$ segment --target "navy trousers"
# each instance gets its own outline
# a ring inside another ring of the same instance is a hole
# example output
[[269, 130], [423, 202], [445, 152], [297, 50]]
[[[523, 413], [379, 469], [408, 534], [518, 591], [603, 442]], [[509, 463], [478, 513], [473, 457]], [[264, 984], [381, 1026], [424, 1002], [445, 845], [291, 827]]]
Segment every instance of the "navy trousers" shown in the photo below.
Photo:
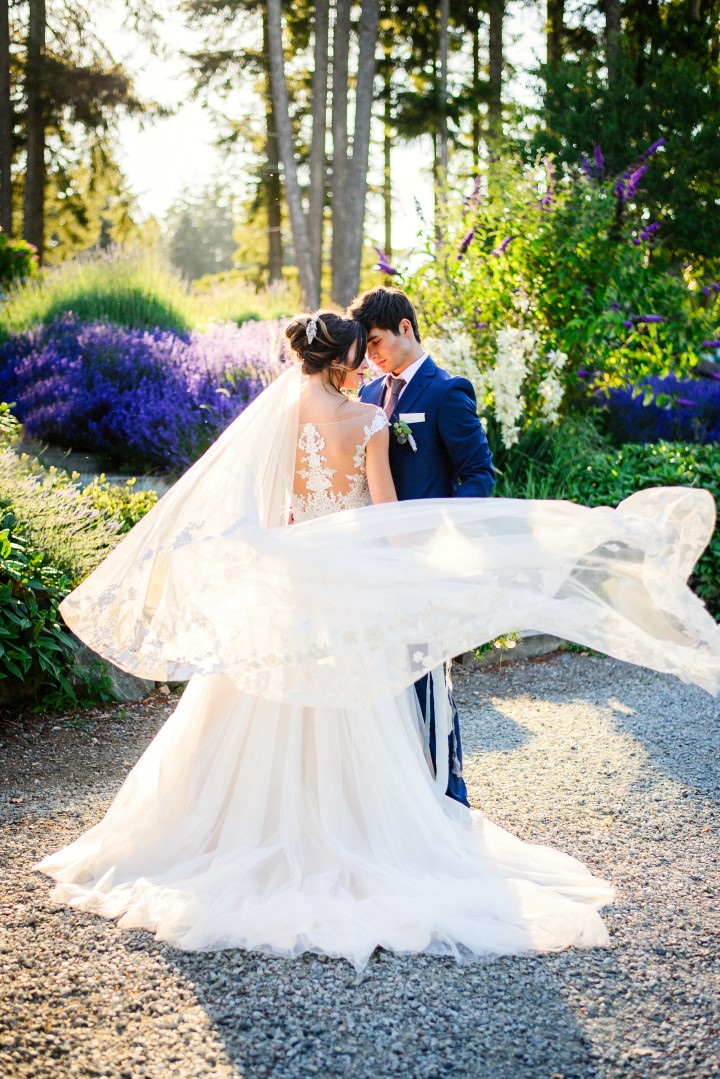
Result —
[[[446, 795], [469, 807], [466, 787], [462, 774], [462, 751], [458, 713], [453, 697], [449, 694], [452, 716], [452, 724], [453, 730], [448, 740], [448, 753], [449, 773], [448, 786]], [[429, 692], [429, 705], [431, 712], [429, 746], [433, 766], [436, 766], [436, 749], [435, 720], [433, 694]], [[422, 712], [425, 708], [426, 696], [428, 692], [428, 675], [414, 684]]]

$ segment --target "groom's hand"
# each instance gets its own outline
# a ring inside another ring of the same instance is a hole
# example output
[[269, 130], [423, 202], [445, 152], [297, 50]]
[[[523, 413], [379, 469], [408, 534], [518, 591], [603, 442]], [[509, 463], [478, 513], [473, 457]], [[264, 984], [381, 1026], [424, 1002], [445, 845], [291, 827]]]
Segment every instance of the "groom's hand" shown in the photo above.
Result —
[[487, 497], [491, 495], [496, 479], [492, 463], [492, 454], [477, 413], [477, 406], [474, 388], [468, 379], [457, 377], [449, 383], [438, 413], [438, 424], [441, 440], [453, 464], [459, 482], [454, 492], [457, 497]]

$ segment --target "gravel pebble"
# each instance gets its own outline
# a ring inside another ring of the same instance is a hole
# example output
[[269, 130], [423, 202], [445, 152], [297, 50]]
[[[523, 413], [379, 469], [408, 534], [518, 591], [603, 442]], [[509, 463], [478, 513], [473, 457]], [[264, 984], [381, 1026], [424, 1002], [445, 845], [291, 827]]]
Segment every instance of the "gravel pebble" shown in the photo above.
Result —
[[291, 961], [236, 950], [192, 955], [158, 944], [144, 931], [120, 931], [114, 923], [50, 903], [51, 882], [29, 870], [34, 862], [101, 818], [120, 781], [174, 706], [174, 696], [99, 709], [74, 717], [0, 716], [0, 746], [5, 784], [0, 795], [4, 853], [0, 883], [0, 1074], [4, 1077], [276, 1077], [280, 1079], [320, 1076], [504, 1079], [583, 1079], [720, 1076], [720, 879], [717, 836], [720, 787], [720, 706], [701, 690], [596, 655], [566, 654], [492, 667], [470, 664], [454, 667], [471, 801], [492, 819], [528, 840], [548, 843], [575, 855], [617, 886], [617, 902], [606, 913], [611, 949], [503, 959], [460, 967], [450, 960], [376, 953], [361, 976], [346, 963], [310, 955]]

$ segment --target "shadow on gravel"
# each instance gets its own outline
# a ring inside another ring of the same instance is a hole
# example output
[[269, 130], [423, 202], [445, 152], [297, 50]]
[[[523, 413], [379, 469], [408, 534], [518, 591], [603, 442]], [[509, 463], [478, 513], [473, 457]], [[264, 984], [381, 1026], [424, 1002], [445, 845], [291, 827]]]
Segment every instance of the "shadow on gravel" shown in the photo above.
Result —
[[[520, 748], [530, 743], [535, 736], [532, 731], [486, 702], [482, 701], [482, 727], [474, 733], [472, 749], [473, 754], [492, 752], [509, 752]], [[478, 702], [466, 697], [458, 706], [462, 733], [464, 715]]]
[[619, 687], [617, 694], [607, 702], [613, 708], [618, 728], [632, 736], [641, 746], [653, 768], [675, 782], [720, 804], [720, 702], [697, 687], [680, 687], [677, 681], [654, 676], [652, 695], [635, 681], [629, 685]]
[[223, 1044], [230, 1062], [241, 1076], [273, 1075], [287, 1079], [310, 1076], [351, 1076], [363, 1079], [404, 1073], [416, 1079], [450, 1075], [471, 1076], [475, 1079], [522, 1079], [555, 1073], [587, 1078], [596, 1075], [592, 1047], [566, 1000], [563, 985], [551, 968], [558, 965], [538, 957], [503, 959], [460, 967], [454, 961], [427, 957], [401, 957], [377, 951], [361, 975], [345, 962], [307, 955], [289, 961], [235, 950], [202, 955], [167, 950], [164, 957], [173, 971], [191, 984]]

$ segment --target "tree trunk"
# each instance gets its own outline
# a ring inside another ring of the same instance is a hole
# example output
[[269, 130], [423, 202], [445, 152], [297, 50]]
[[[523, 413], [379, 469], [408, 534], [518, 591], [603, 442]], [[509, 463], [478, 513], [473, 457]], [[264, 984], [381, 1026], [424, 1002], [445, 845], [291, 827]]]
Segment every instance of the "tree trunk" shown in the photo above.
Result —
[[608, 75], [608, 82], [612, 84], [615, 80], [617, 75], [617, 59], [621, 26], [620, 0], [605, 0], [605, 33], [606, 63]]
[[331, 291], [333, 302], [343, 305], [348, 302], [341, 298], [345, 294], [344, 279], [347, 259], [348, 221], [348, 129], [347, 120], [348, 98], [348, 64], [350, 48], [350, 18], [351, 0], [336, 0], [336, 12], [333, 38], [332, 119], [332, 243], [331, 266], [332, 280]]
[[564, 0], [547, 0], [546, 15], [546, 30], [547, 64], [554, 70], [562, 59], [563, 51], [564, 11]]
[[359, 51], [355, 101], [355, 120], [352, 161], [348, 174], [345, 225], [346, 256], [338, 295], [333, 297], [344, 306], [348, 305], [358, 291], [363, 247], [370, 139], [379, 19], [380, 0], [363, 0], [359, 28]]
[[296, 263], [298, 268], [303, 303], [309, 311], [319, 307], [319, 282], [315, 275], [308, 226], [303, 207], [294, 152], [294, 137], [290, 118], [287, 86], [285, 72], [282, 29], [281, 0], [267, 0], [268, 30], [271, 75], [279, 151], [284, 173], [285, 191], [291, 222]]
[[44, 249], [45, 137], [44, 96], [43, 92], [46, 21], [45, 0], [30, 0], [25, 84], [27, 107], [26, 131], [27, 149], [24, 207], [24, 238], [37, 247], [38, 259], [42, 261]]
[[12, 236], [12, 198], [11, 175], [12, 147], [12, 108], [10, 94], [10, 46], [9, 23], [9, 5], [7, 0], [0, 0], [0, 226], [8, 237]]
[[444, 188], [447, 182], [448, 154], [448, 118], [447, 114], [448, 100], [448, 48], [449, 26], [449, 0], [440, 0], [439, 51], [440, 76], [439, 85], [438, 155], [439, 159], [439, 184]]
[[265, 180], [268, 220], [268, 277], [271, 284], [282, 281], [283, 252], [282, 247], [282, 215], [281, 210], [282, 188], [280, 174], [280, 163], [269, 57], [270, 51], [267, 12], [263, 9], [263, 46], [266, 65], [266, 149], [267, 167]]
[[502, 135], [502, 85], [503, 63], [503, 25], [505, 9], [505, 0], [489, 0], [488, 6], [489, 18], [489, 94], [488, 117], [488, 141], [493, 152]]
[[329, 6], [329, 0], [317, 0], [315, 5], [314, 26], [314, 66], [312, 82], [312, 135], [310, 151], [310, 181], [308, 221], [314, 272], [320, 287], [322, 279], [323, 231], [326, 188], [326, 139], [328, 80]]
[[478, 175], [480, 168], [480, 153], [481, 125], [479, 109], [480, 87], [480, 19], [478, 6], [477, 4], [473, 6], [473, 21], [472, 25], [473, 33], [472, 49], [473, 71], [473, 107], [472, 130], [472, 152], [474, 173]]
[[392, 182], [391, 161], [392, 139], [392, 103], [391, 96], [392, 74], [388, 65], [385, 76], [384, 126], [383, 148], [384, 154], [383, 189], [384, 217], [384, 245], [383, 249], [388, 261], [392, 263]]

